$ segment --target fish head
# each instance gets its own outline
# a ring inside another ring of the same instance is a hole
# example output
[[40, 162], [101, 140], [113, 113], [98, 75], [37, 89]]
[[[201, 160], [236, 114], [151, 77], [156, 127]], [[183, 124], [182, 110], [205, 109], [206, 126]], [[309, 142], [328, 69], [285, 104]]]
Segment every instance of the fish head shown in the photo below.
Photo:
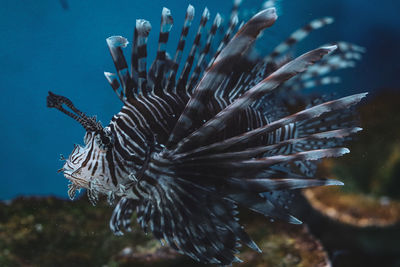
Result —
[[72, 118], [81, 124], [86, 131], [84, 138], [84, 146], [76, 145], [67, 159], [65, 159], [65, 165], [58, 171], [63, 173], [66, 178], [71, 182], [68, 193], [71, 199], [73, 199], [77, 190], [83, 188], [90, 191], [103, 193], [108, 192], [115, 187], [110, 181], [110, 176], [109, 169], [107, 165], [107, 156], [113, 148], [113, 137], [109, 127], [103, 127], [95, 116], [91, 117], [82, 112], [73, 105], [72, 101], [65, 97], [49, 92], [47, 99], [47, 106], [51, 108], [55, 108]]
[[101, 134], [94, 132], [86, 132], [84, 139], [84, 146], [78, 145], [74, 145], [74, 148], [68, 158], [66, 159], [62, 169], [63, 175], [71, 182], [69, 195], [71, 199], [75, 197], [75, 191], [83, 188], [89, 190], [93, 190], [97, 192], [104, 193], [109, 191], [113, 188], [106, 181], [110, 180], [109, 178], [108, 168], [105, 166], [107, 162], [106, 158], [109, 147], [104, 145]]

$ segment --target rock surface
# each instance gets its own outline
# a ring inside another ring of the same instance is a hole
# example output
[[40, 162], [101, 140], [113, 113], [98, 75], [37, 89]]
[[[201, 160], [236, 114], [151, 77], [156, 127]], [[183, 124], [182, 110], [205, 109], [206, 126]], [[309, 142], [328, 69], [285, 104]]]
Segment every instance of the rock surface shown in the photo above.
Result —
[[[149, 235], [145, 235], [134, 221], [132, 226], [133, 231], [122, 236], [114, 236], [108, 228], [108, 222], [112, 209], [102, 201], [95, 207], [91, 206], [85, 198], [73, 202], [50, 197], [45, 198], [19, 198], [9, 203], [0, 203], [0, 266], [128, 266], [203, 266], [177, 253], [168, 247], [163, 246]], [[243, 223], [250, 234], [264, 252], [260, 254], [244, 247], [238, 256], [244, 261], [236, 266], [329, 266], [329, 261], [327, 255], [319, 241], [315, 239], [303, 225], [298, 226], [277, 222], [270, 222], [265, 218], [244, 212]]]
[[393, 225], [400, 221], [400, 202], [391, 200], [385, 197], [379, 198], [365, 195], [346, 192], [338, 188], [328, 187], [324, 188], [318, 188], [308, 189], [304, 191], [304, 194], [313, 207], [323, 214], [341, 222], [360, 227], [376, 226], [383, 227]]

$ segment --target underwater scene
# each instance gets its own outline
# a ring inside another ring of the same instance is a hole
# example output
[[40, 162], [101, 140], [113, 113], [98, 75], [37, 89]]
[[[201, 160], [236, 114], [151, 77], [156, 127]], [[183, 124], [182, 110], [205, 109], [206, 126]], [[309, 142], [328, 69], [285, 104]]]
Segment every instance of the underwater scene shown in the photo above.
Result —
[[3, 40], [0, 44], [1, 87], [3, 95], [0, 99], [2, 129], [1, 133], [0, 242], [0, 266], [264, 266], [293, 267], [400, 266], [400, 49], [400, 2], [348, 0], [331, 1], [269, 0], [141, 0], [89, 1], [61, 0], [21, 1], [1, 0], [0, 25]]

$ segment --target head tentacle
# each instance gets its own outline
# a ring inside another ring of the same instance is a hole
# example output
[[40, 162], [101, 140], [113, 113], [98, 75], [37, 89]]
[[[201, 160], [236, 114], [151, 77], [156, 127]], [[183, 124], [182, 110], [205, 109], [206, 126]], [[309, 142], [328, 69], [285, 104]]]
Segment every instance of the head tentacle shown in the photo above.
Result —
[[[51, 108], [55, 108], [59, 110], [68, 116], [72, 118], [82, 125], [84, 129], [88, 132], [94, 132], [99, 135], [101, 143], [103, 147], [109, 147], [113, 142], [113, 138], [111, 133], [108, 128], [104, 128], [98, 120], [97, 122], [96, 116], [90, 117], [75, 107], [71, 100], [66, 97], [59, 95], [57, 95], [49, 91], [49, 95], [47, 97], [47, 107]], [[71, 111], [64, 108], [63, 105], [69, 108]]]

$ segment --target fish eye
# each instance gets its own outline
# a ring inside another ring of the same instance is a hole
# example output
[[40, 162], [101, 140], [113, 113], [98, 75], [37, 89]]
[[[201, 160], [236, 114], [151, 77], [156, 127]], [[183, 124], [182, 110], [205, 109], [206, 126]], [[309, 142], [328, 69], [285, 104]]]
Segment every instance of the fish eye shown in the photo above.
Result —
[[105, 127], [103, 130], [96, 135], [96, 139], [98, 140], [100, 146], [104, 148], [104, 149], [111, 146], [113, 143], [113, 136], [109, 128], [110, 127]]
[[109, 145], [111, 142], [111, 138], [107, 136], [103, 136], [105, 135], [101, 136], [100, 136], [102, 144], [107, 145]]

